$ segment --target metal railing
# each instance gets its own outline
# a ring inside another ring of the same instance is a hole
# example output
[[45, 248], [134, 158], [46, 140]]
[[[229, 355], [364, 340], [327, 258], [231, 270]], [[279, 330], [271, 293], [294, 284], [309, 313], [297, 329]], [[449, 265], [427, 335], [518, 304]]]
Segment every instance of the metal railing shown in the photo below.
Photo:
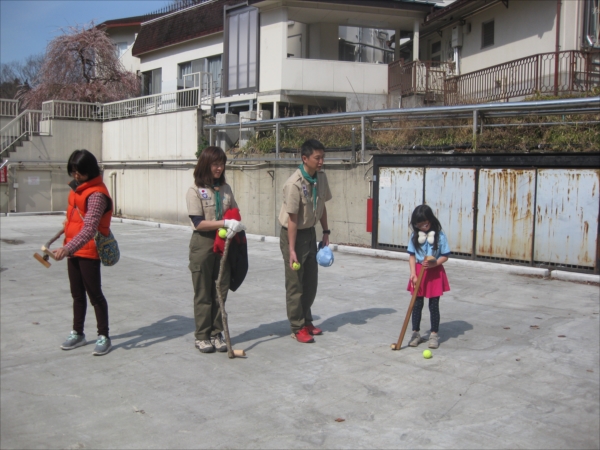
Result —
[[179, 90], [174, 92], [152, 95], [114, 102], [100, 105], [101, 116], [101, 120], [108, 120], [170, 112], [201, 106], [201, 87]]
[[496, 101], [507, 101], [511, 98], [522, 97], [539, 93], [558, 94], [590, 91], [594, 87], [600, 85], [600, 72], [593, 62], [594, 53], [576, 51], [557, 52], [538, 54], [500, 64], [477, 71], [454, 77], [447, 78], [444, 83], [444, 105], [451, 105], [475, 104]]
[[[208, 102], [211, 107], [215, 97], [206, 96], [202, 97], [202, 87], [194, 87], [173, 92], [140, 97], [103, 104], [99, 103], [90, 103], [55, 100], [44, 102], [42, 106], [43, 120], [54, 119], [95, 120], [101, 121], [148, 115], [175, 111], [202, 106]], [[212, 86], [205, 91], [212, 93]]]
[[389, 65], [388, 74], [388, 92], [399, 91], [400, 95], [404, 96], [418, 94], [424, 94], [427, 100], [442, 100], [444, 95], [444, 84], [447, 78], [454, 75], [455, 64], [450, 62], [428, 61], [418, 61], [404, 62], [400, 60]]
[[[256, 131], [274, 130], [276, 142], [275, 148], [276, 159], [280, 159], [280, 138], [281, 128], [339, 126], [360, 124], [361, 140], [359, 146], [361, 154], [361, 161], [365, 161], [367, 124], [388, 123], [392, 120], [409, 121], [461, 119], [472, 119], [473, 138], [482, 133], [485, 125], [481, 118], [503, 118], [527, 115], [542, 115], [547, 116], [577, 114], [600, 114], [600, 97], [587, 98], [541, 101], [498, 103], [435, 107], [376, 110], [280, 118], [274, 119], [203, 126], [210, 132], [209, 139], [211, 146], [214, 141], [215, 131], [240, 128], [252, 129]], [[431, 129], [435, 129], [439, 127], [432, 124]]]
[[0, 155], [7, 151], [15, 144], [19, 141], [34, 134], [40, 134], [40, 123], [42, 116], [42, 111], [30, 110], [25, 110], [0, 130]]
[[43, 120], [46, 120], [52, 118], [69, 119], [82, 120], [98, 120], [98, 112], [101, 107], [101, 103], [92, 103], [56, 100], [50, 100], [52, 101], [43, 102], [42, 106]]
[[16, 117], [18, 114], [18, 108], [19, 100], [5, 99], [0, 99], [0, 116], [9, 117]]
[[214, 98], [215, 92], [215, 82], [213, 78], [213, 74], [209, 72], [197, 72], [183, 75], [182, 79], [183, 83], [183, 89], [194, 88], [201, 88], [201, 99], [209, 99]]

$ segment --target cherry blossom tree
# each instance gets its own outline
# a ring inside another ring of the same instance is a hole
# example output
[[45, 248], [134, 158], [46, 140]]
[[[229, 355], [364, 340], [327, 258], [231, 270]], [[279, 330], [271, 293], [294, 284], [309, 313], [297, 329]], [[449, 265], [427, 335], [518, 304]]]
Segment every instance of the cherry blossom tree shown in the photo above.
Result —
[[124, 69], [118, 58], [115, 47], [106, 32], [92, 25], [86, 27], [78, 26], [69, 28], [49, 43], [35, 86], [22, 90], [20, 97], [25, 106], [30, 109], [41, 109], [42, 102], [50, 100], [61, 100], [104, 103], [138, 96], [140, 92], [140, 81], [136, 75]]

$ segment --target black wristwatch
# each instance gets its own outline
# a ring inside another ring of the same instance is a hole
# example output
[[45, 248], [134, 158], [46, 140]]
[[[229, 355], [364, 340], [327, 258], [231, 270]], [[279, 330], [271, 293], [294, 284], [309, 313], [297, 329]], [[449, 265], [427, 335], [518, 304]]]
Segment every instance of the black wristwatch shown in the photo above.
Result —
[[331, 232], [331, 230], [327, 229], [328, 230], [323, 230], [323, 234], [328, 234], [328, 236]]

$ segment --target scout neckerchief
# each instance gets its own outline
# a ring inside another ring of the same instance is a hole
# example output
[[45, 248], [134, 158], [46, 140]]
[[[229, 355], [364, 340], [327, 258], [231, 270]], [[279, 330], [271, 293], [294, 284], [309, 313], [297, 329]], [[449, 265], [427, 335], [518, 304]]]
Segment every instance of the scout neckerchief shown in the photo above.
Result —
[[222, 218], [222, 207], [220, 195], [220, 183], [219, 181], [215, 181], [213, 185], [213, 189], [215, 194], [215, 206], [216, 220], [221, 220]]
[[312, 177], [305, 171], [303, 163], [299, 164], [299, 168], [303, 176], [309, 183], [312, 187], [313, 207], [313, 212], [316, 211], [317, 207], [317, 174], [315, 171], [315, 175], [316, 176]]

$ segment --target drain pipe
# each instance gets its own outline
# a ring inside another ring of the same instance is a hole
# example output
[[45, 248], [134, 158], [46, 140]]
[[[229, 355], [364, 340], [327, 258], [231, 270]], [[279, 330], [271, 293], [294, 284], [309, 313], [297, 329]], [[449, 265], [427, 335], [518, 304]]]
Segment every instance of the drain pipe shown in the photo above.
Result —
[[111, 194], [113, 206], [113, 215], [116, 215], [118, 211], [117, 206], [116, 180], [117, 173], [116, 171], [112, 171], [108, 174], [111, 179]]
[[562, 0], [557, 0], [556, 21], [556, 38], [555, 49], [554, 86], [554, 96], [558, 96], [559, 70], [559, 62], [560, 40], [560, 26], [561, 18]]

